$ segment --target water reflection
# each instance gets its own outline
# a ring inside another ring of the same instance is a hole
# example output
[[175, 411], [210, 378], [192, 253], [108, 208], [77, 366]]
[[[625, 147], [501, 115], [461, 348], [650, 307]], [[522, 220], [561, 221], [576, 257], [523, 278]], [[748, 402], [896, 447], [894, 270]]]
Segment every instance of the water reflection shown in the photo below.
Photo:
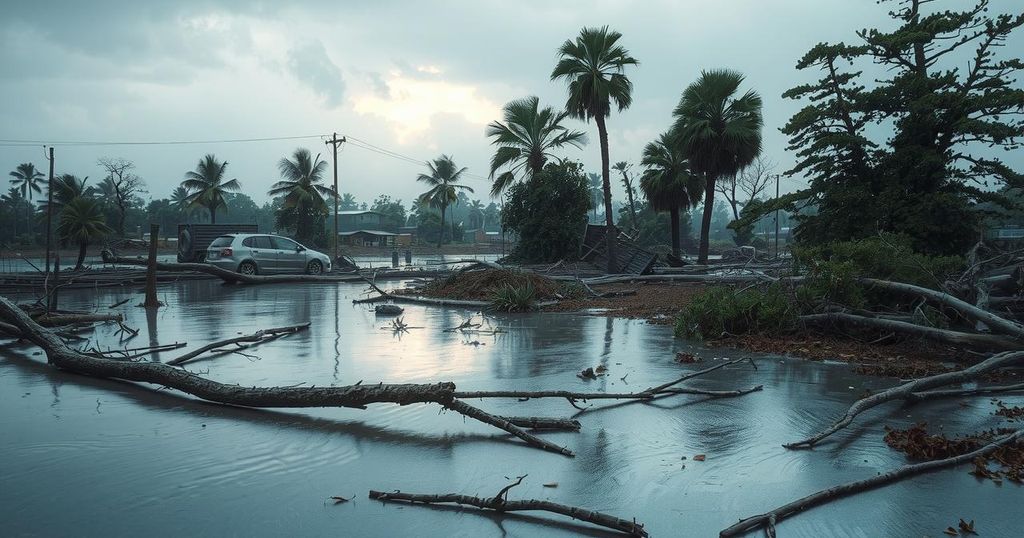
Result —
[[[321, 535], [342, 533], [363, 536], [576, 536], [581, 530], [566, 520], [542, 524], [529, 517], [498, 518], [465, 512], [385, 505], [364, 500], [368, 489], [492, 495], [514, 476], [530, 474], [512, 498], [546, 498], [643, 520], [654, 536], [712, 536], [736, 520], [839, 482], [866, 477], [904, 462], [881, 442], [881, 427], [929, 420], [949, 433], [999, 425], [987, 400], [962, 408], [954, 402], [935, 402], [909, 408], [887, 407], [864, 416], [849, 432], [813, 451], [786, 452], [780, 445], [817, 429], [868, 388], [881, 388], [887, 381], [853, 375], [846, 366], [765, 358], [755, 370], [746, 365], [722, 369], [692, 383], [713, 390], [765, 384], [765, 391], [726, 401], [676, 396], [647, 403], [600, 402], [580, 415], [582, 432], [544, 434], [578, 453], [575, 459], [539, 452], [491, 428], [430, 405], [374, 406], [370, 409], [251, 410], [208, 404], [167, 391], [141, 390], [131, 384], [75, 376], [50, 369], [27, 345], [4, 343], [0, 353], [0, 490], [6, 535]], [[626, 320], [566, 314], [492, 315], [487, 322], [508, 329], [496, 336], [443, 332], [474, 314], [469, 311], [408, 306], [404, 318], [414, 329], [396, 339], [367, 306], [350, 304], [364, 286], [249, 287], [220, 285], [208, 280], [160, 287], [167, 306], [152, 312], [129, 304], [120, 308], [132, 327], [144, 327], [149, 343], [189, 342], [186, 351], [215, 339], [310, 320], [312, 329], [251, 348], [258, 362], [231, 353], [193, 366], [220, 381], [252, 385], [451, 381], [466, 389], [521, 389], [640, 390], [712, 364], [717, 353], [672, 339], [669, 329]], [[1024, 488], [983, 483], [958, 470], [933, 475], [859, 496], [781, 524], [786, 536], [888, 536], [935, 535], [961, 515], [985, 523], [986, 536], [1011, 536], [1020, 529], [1004, 508], [1024, 501]], [[577, 412], [564, 401], [501, 401], [475, 402], [494, 413], [567, 416]], [[67, 291], [61, 298], [65, 308], [105, 307], [125, 297], [125, 291], [111, 290], [98, 294]], [[671, 360], [678, 350], [697, 351], [706, 362], [682, 367]], [[601, 364], [610, 374], [592, 382], [579, 379], [575, 373]], [[117, 341], [114, 327], [101, 327], [92, 342], [106, 347]], [[329, 495], [357, 496], [353, 502], [337, 506], [323, 503]], [[76, 499], [74, 503], [53, 503], [54, 492]], [[95, 518], [96, 513], [117, 513], [119, 517]]]

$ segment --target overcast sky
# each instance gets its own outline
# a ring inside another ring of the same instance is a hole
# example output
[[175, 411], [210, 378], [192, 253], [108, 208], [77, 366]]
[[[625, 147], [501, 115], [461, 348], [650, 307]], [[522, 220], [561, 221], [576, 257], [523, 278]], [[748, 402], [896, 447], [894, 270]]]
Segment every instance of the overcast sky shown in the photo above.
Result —
[[[683, 88], [707, 68], [729, 67], [745, 73], [746, 84], [764, 97], [765, 153], [784, 171], [793, 161], [778, 130], [801, 104], [781, 99], [784, 90], [819, 75], [795, 71], [795, 62], [817, 42], [856, 42], [855, 30], [866, 27], [892, 28], [884, 7], [871, 0], [728, 0], [535, 2], [531, 1], [371, 1], [275, 2], [37, 1], [4, 3], [0, 36], [0, 139], [61, 141], [193, 141], [315, 135], [309, 139], [248, 143], [124, 146], [57, 146], [56, 172], [103, 178], [95, 160], [106, 155], [133, 159], [152, 197], [165, 197], [206, 152], [228, 161], [229, 176], [239, 178], [245, 192], [261, 203], [277, 177], [276, 162], [299, 146], [330, 156], [319, 135], [335, 132], [424, 161], [446, 152], [473, 174], [466, 182], [486, 201], [488, 165], [492, 150], [483, 132], [507, 101], [532, 94], [559, 108], [565, 103], [564, 85], [548, 81], [558, 46], [585, 26], [608, 25], [624, 34], [621, 42], [641, 64], [627, 72], [634, 83], [634, 106], [609, 118], [611, 160], [637, 162], [643, 146], [671, 124], [671, 113]], [[384, 192], [407, 202], [422, 190], [414, 179], [425, 167], [347, 144], [339, 158], [340, 189], [365, 202]], [[0, 162], [9, 169], [26, 160], [45, 170], [42, 145], [0, 148]], [[582, 160], [590, 171], [599, 171], [600, 155], [595, 126], [573, 121], [572, 126], [586, 130], [594, 142], [580, 150], [567, 150], [565, 155]], [[995, 11], [1019, 10], [1019, 0], [994, 0]], [[799, 187], [799, 180], [783, 180], [783, 191]], [[949, 8], [966, 2], [947, 0]]]

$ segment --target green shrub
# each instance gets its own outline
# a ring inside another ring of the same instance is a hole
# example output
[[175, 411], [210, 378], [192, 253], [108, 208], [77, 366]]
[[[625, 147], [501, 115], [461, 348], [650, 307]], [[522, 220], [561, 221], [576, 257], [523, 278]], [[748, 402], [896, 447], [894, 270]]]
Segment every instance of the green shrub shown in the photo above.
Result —
[[509, 312], [523, 312], [533, 310], [535, 306], [536, 288], [527, 280], [526, 284], [515, 286], [507, 284], [496, 290], [492, 296], [491, 303], [494, 310]]
[[889, 304], [893, 297], [875, 293], [856, 282], [856, 278], [867, 277], [902, 282], [935, 289], [940, 288], [946, 279], [964, 268], [964, 260], [959, 256], [931, 256], [915, 252], [911, 246], [911, 238], [901, 235], [884, 233], [876, 237], [853, 241], [836, 242], [818, 246], [797, 245], [792, 248], [796, 268], [807, 275], [807, 279], [797, 292], [797, 301], [805, 307], [825, 301], [860, 307], [866, 304]]
[[797, 310], [792, 300], [778, 283], [763, 289], [749, 289], [738, 291], [728, 287], [712, 287], [696, 295], [676, 319], [675, 336], [693, 339], [716, 338], [725, 333], [736, 335], [786, 332], [793, 328], [797, 318]]

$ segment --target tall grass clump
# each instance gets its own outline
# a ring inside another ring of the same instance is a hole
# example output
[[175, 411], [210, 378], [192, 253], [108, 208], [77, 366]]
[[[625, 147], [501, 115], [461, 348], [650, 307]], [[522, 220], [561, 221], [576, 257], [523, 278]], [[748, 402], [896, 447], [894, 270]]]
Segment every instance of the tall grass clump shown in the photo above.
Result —
[[791, 298], [778, 283], [763, 289], [749, 289], [738, 291], [726, 286], [713, 287], [697, 294], [678, 316], [675, 327], [675, 336], [683, 338], [700, 340], [715, 338], [725, 335], [776, 333], [792, 330], [797, 322], [798, 310]]

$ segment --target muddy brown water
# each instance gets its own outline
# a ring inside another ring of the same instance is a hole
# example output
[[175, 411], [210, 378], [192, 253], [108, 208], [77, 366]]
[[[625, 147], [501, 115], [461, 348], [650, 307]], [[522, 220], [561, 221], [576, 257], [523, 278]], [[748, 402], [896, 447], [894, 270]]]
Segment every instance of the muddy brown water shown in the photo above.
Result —
[[[578, 453], [573, 459], [531, 448], [497, 430], [432, 405], [373, 405], [367, 410], [330, 409], [266, 411], [211, 405], [173, 392], [145, 390], [131, 384], [72, 375], [47, 367], [37, 349], [3, 340], [0, 356], [0, 525], [3, 536], [604, 536], [610, 534], [559, 516], [496, 516], [475, 511], [380, 503], [366, 499], [368, 489], [431, 493], [452, 492], [490, 496], [516, 476], [529, 475], [509, 498], [539, 498], [599, 510], [645, 523], [652, 536], [713, 536], [733, 522], [837, 483], [864, 478], [906, 462], [882, 442], [883, 425], [905, 426], [924, 419], [950, 433], [1000, 425], [989, 398], [932, 402], [911, 408], [890, 405], [870, 413], [815, 451], [788, 451], [779, 446], [821, 428], [864, 392], [893, 382], [851, 374], [849, 366], [761, 356], [758, 371], [746, 366], [720, 370], [692, 382], [695, 387], [722, 389], [764, 384], [766, 390], [740, 398], [710, 401], [688, 396], [624, 405], [603, 401], [581, 415], [581, 432], [543, 434]], [[489, 322], [509, 329], [497, 336], [444, 333], [471, 314], [467, 310], [406, 306], [405, 321], [415, 328], [400, 336], [382, 328], [389, 321], [350, 301], [365, 290], [362, 285], [224, 286], [212, 281], [193, 281], [163, 286], [158, 293], [167, 306], [149, 317], [142, 308], [122, 307], [130, 325], [142, 330], [129, 346], [186, 341], [191, 347], [260, 328], [312, 321], [312, 330], [255, 347], [256, 360], [232, 354], [188, 366], [223, 382], [264, 385], [455, 381], [460, 389], [522, 389], [639, 390], [712, 364], [725, 354], [672, 338], [670, 329], [636, 321], [560, 313], [496, 316]], [[982, 537], [1021, 536], [1024, 487], [977, 480], [961, 468], [924, 476], [818, 508], [778, 525], [785, 537], [937, 536], [960, 518], [973, 519]], [[492, 400], [472, 403], [495, 413], [569, 416], [576, 411], [563, 400], [529, 401]], [[62, 307], [105, 310], [137, 289], [64, 292]], [[603, 363], [610, 374], [593, 382], [576, 378], [575, 372]], [[671, 358], [680, 349], [703, 356], [704, 364], [678, 366]], [[92, 344], [117, 345], [112, 327], [96, 332]], [[353, 497], [353, 501], [335, 506], [328, 496]]]

